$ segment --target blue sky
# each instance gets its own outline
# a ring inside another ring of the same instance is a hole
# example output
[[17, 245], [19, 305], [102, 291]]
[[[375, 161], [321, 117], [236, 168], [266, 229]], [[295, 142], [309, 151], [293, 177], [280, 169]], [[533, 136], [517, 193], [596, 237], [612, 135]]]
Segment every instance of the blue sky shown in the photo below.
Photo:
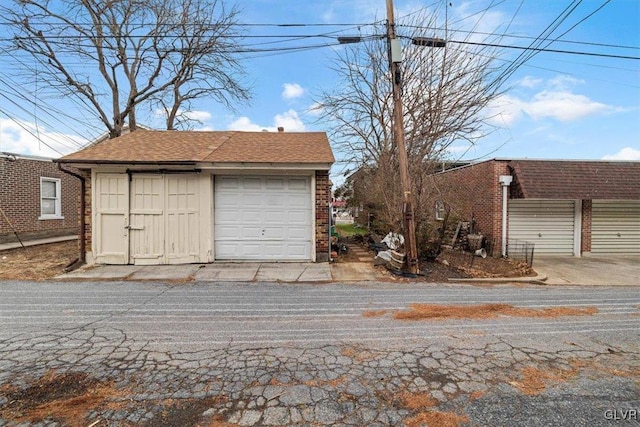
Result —
[[[515, 72], [503, 88], [510, 88], [492, 107], [499, 129], [470, 147], [461, 141], [451, 147], [451, 156], [471, 160], [491, 158], [613, 159], [640, 160], [640, 60], [564, 53], [540, 52]], [[318, 93], [335, 85], [335, 74], [329, 69], [338, 49], [333, 36], [371, 32], [369, 25], [386, 17], [385, 0], [357, 0], [343, 1], [321, 0], [241, 0], [236, 3], [243, 9], [241, 20], [246, 24], [307, 24], [300, 27], [251, 25], [245, 26], [248, 46], [263, 49], [297, 46], [332, 45], [303, 51], [251, 53], [243, 61], [253, 88], [253, 98], [249, 105], [239, 105], [234, 113], [205, 99], [195, 104], [191, 114], [203, 122], [199, 128], [211, 130], [273, 130], [281, 125], [288, 131], [325, 130], [326, 124], [318, 123], [313, 106]], [[69, 99], [52, 99], [36, 102], [39, 82], [20, 83], [20, 98], [6, 86], [16, 87], [14, 78], [7, 74], [18, 69], [14, 57], [0, 51], [1, 69], [0, 96], [0, 151], [51, 156], [60, 155], [38, 142], [38, 138], [62, 153], [68, 153], [105, 130]], [[514, 37], [504, 37], [500, 44], [525, 47], [532, 41], [526, 37], [537, 37], [573, 2], [566, 0], [519, 0], [433, 1], [395, 0], [397, 18], [424, 8], [442, 11], [449, 2], [447, 13], [450, 28], [485, 33], [507, 32]], [[546, 48], [604, 55], [640, 57], [640, 2], [636, 0], [583, 0], [550, 37], [563, 36]], [[261, 38], [256, 36], [290, 36], [299, 34], [325, 36], [286, 42], [276, 38]], [[47, 105], [61, 106], [67, 116], [57, 118], [42, 114]], [[523, 51], [515, 49], [504, 49], [498, 63], [507, 64]], [[162, 125], [160, 118], [149, 115], [145, 122], [153, 127]], [[334, 168], [334, 177], [340, 174], [340, 166]], [[482, 34], [469, 36], [481, 40]]]

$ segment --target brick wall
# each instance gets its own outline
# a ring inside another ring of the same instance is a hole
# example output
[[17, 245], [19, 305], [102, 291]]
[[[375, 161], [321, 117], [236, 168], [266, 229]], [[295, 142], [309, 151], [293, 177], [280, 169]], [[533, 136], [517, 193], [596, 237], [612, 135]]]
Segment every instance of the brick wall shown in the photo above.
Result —
[[329, 207], [331, 200], [331, 187], [328, 171], [316, 171], [315, 177], [316, 182], [315, 195], [316, 227], [315, 233], [316, 241], [316, 262], [329, 262]]
[[[59, 170], [56, 164], [49, 160], [7, 156], [0, 156], [0, 206], [12, 224], [10, 225], [1, 213], [0, 215], [0, 243], [12, 242], [17, 241], [13, 232], [11, 225], [16, 229], [22, 240], [77, 234], [78, 230], [79, 180]], [[52, 219], [40, 220], [41, 211], [40, 204], [40, 177], [56, 178], [61, 180], [61, 212], [64, 219]]]
[[581, 253], [591, 253], [592, 232], [591, 228], [592, 224], [592, 200], [582, 200], [582, 210], [581, 233]]
[[492, 160], [443, 172], [434, 176], [435, 191], [431, 197], [434, 202], [430, 205], [435, 206], [435, 200], [442, 200], [450, 211], [450, 217], [462, 221], [468, 221], [472, 219], [475, 221], [475, 231], [484, 235], [488, 243], [496, 248], [500, 247], [502, 236], [502, 190], [499, 181], [499, 175], [510, 175], [506, 161]]

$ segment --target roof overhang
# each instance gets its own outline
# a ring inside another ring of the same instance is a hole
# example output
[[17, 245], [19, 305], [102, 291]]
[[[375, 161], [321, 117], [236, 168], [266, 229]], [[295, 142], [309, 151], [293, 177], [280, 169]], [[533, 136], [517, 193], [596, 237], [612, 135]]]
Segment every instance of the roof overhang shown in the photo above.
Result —
[[210, 169], [213, 170], [236, 170], [240, 169], [247, 170], [284, 170], [329, 170], [331, 167], [331, 163], [265, 163], [243, 162], [215, 162], [213, 163], [199, 163], [198, 167], [204, 170]]
[[125, 162], [117, 160], [79, 160], [71, 159], [67, 160], [57, 159], [54, 162], [71, 166], [80, 169], [90, 169], [103, 166], [137, 167], [142, 167], [157, 168], [161, 166], [165, 168], [174, 168], [195, 167], [198, 162], [192, 161], [178, 161], [180, 162], [173, 161], [165, 162], [161, 161], [151, 162], [143, 162], [129, 161]]
[[273, 163], [235, 162], [221, 162], [207, 163], [187, 161], [183, 162], [128, 162], [104, 160], [97, 161], [73, 160], [55, 161], [79, 169], [90, 169], [106, 167], [115, 167], [124, 168], [130, 170], [156, 170], [160, 169], [167, 170], [180, 170], [196, 168], [200, 170], [289, 170], [299, 170], [303, 171], [320, 170], [330, 170], [332, 163]]

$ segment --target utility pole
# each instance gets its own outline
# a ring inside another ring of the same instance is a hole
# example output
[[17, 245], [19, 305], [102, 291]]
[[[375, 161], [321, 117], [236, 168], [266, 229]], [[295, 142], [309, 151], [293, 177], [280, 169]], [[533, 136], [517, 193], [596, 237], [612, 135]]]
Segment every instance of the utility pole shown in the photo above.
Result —
[[394, 139], [397, 149], [403, 199], [403, 222], [407, 268], [410, 273], [418, 274], [418, 258], [415, 231], [415, 224], [411, 179], [409, 174], [407, 153], [405, 141], [402, 102], [402, 95], [401, 48], [398, 38], [396, 40], [394, 15], [393, 0], [386, 0], [387, 12], [387, 38], [389, 46], [389, 57], [393, 88], [394, 113], [393, 130]]

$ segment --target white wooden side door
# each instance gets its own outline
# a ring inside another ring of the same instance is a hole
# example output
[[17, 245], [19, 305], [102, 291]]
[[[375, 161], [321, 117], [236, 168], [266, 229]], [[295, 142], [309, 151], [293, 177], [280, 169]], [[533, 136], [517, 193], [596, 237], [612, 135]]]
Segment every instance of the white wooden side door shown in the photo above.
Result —
[[93, 184], [94, 188], [95, 217], [94, 240], [93, 246], [95, 262], [107, 264], [127, 264], [129, 257], [129, 235], [128, 228], [129, 194], [128, 175], [121, 173], [97, 173]]
[[164, 179], [162, 175], [133, 174], [131, 182], [130, 210], [129, 227], [129, 250], [130, 254], [129, 263], [143, 265], [163, 264], [165, 252], [165, 233], [164, 200], [165, 196], [164, 185]]
[[175, 175], [166, 175], [166, 187], [167, 191], [166, 206], [167, 213], [166, 244], [166, 251], [167, 263], [176, 264], [200, 262], [200, 247], [199, 178], [196, 174], [177, 174]]

